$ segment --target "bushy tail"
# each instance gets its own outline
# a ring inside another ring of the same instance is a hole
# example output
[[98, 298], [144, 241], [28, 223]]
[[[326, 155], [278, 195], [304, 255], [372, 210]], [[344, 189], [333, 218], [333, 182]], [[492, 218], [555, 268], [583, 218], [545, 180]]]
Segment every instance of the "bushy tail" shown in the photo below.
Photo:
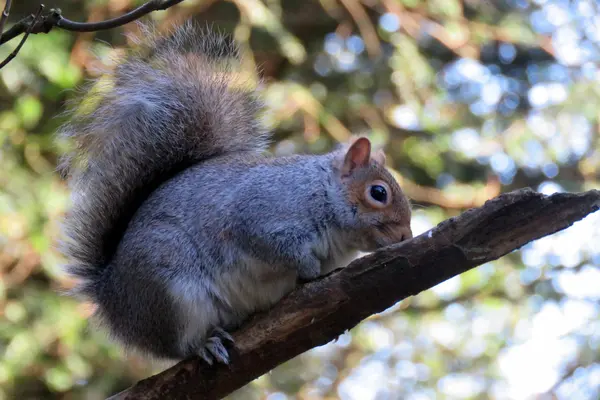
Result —
[[146, 197], [160, 184], [192, 164], [227, 153], [264, 150], [270, 137], [257, 121], [257, 113], [262, 109], [252, 86], [243, 82], [239, 54], [234, 42], [225, 36], [186, 23], [166, 36], [157, 35], [151, 28], [142, 26], [145, 37], [141, 40], [137, 49], [124, 57], [114, 70], [94, 82], [72, 113], [71, 121], [60, 129], [59, 135], [73, 139], [74, 150], [63, 159], [60, 168], [64, 176], [69, 178], [72, 191], [72, 205], [64, 223], [65, 239], [61, 249], [70, 261], [66, 271], [82, 281], [74, 291], [85, 296], [92, 292], [92, 287], [112, 257], [130, 219]]

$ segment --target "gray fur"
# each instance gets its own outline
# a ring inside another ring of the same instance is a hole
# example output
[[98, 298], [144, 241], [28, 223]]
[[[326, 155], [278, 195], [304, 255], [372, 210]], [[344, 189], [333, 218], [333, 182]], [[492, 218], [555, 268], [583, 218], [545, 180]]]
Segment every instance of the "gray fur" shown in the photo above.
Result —
[[[222, 37], [194, 30], [188, 23], [166, 38], [150, 36], [145, 47], [122, 62], [110, 78], [118, 84], [92, 96], [98, 103], [90, 112], [76, 114], [61, 134], [75, 138], [76, 148], [65, 164], [73, 190], [73, 207], [65, 221], [66, 241], [63, 250], [70, 260], [67, 270], [81, 281], [73, 292], [97, 304], [97, 316], [114, 338], [126, 346], [158, 358], [179, 359], [197, 354], [208, 362], [228, 363], [227, 342], [233, 341], [228, 333], [253, 313], [270, 307], [296, 286], [298, 279], [310, 280], [344, 265], [358, 252], [391, 243], [392, 236], [381, 238], [387, 224], [404, 224], [411, 219], [408, 204], [388, 172], [374, 165], [359, 172], [366, 177], [376, 173], [394, 184], [398, 203], [388, 219], [376, 212], [359, 215], [359, 205], [349, 201], [350, 193], [339, 172], [346, 151], [342, 149], [326, 155], [273, 158], [262, 155], [269, 136], [255, 119], [260, 107], [252, 92], [231, 87], [227, 77], [238, 57], [233, 45]], [[380, 230], [376, 245], [367, 244], [366, 231], [375, 227]]]
[[[142, 348], [162, 349], [162, 356], [177, 358], [199, 353], [204, 346], [204, 341], [214, 327], [233, 329], [254, 312], [267, 309], [295, 287], [298, 278], [309, 280], [342, 265], [355, 251], [345, 232], [355, 227], [351, 207], [342, 198], [343, 188], [341, 183], [330, 182], [333, 156], [298, 156], [282, 159], [264, 159], [259, 162], [245, 162], [232, 155], [214, 159], [188, 169], [156, 190], [133, 217], [105, 276], [104, 283], [95, 294], [97, 302], [102, 305], [98, 314], [110, 327], [120, 341]], [[164, 349], [165, 335], [148, 335], [148, 326], [164, 327], [165, 315], [173, 318], [167, 337], [177, 335], [176, 348]], [[140, 340], [155, 340], [151, 345]]]
[[[114, 230], [116, 225], [125, 226], [131, 214], [152, 188], [185, 167], [218, 155], [247, 151], [260, 153], [267, 147], [269, 135], [255, 119], [262, 106], [250, 88], [232, 87], [230, 74], [235, 74], [239, 58], [236, 47], [230, 39], [207, 31], [199, 31], [188, 22], [168, 36], [156, 36], [146, 27], [146, 39], [137, 51], [128, 54], [106, 81], [98, 81], [90, 87], [84, 104], [96, 105], [91, 109], [77, 108], [68, 124], [61, 129], [60, 136], [74, 138], [75, 150], [63, 159], [60, 169], [63, 175], [69, 177], [73, 193], [73, 205], [65, 225], [65, 241], [62, 249], [74, 261], [68, 269], [76, 276], [86, 279], [98, 273], [97, 265], [105, 265], [118, 242]], [[84, 284], [78, 288], [86, 292]]]

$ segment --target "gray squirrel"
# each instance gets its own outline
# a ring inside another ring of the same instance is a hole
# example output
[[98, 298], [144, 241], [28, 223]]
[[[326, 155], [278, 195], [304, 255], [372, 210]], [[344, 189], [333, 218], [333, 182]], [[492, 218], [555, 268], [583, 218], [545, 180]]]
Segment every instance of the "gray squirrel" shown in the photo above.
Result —
[[130, 51], [115, 68], [93, 84], [58, 134], [71, 139], [74, 145], [59, 167], [71, 185], [72, 203], [63, 223], [64, 237], [61, 249], [68, 260], [65, 270], [78, 281], [71, 293], [94, 304], [98, 321], [106, 327], [111, 337], [128, 349], [138, 351], [156, 359], [178, 360], [198, 355], [208, 362], [229, 363], [228, 341], [233, 341], [229, 333], [255, 312], [268, 309], [303, 281], [312, 280], [346, 264], [361, 251], [370, 251], [411, 238], [409, 201], [386, 167], [383, 151], [372, 151], [369, 139], [362, 137], [328, 154], [276, 157], [265, 154], [271, 136], [257, 118], [263, 107], [255, 88], [241, 80], [240, 52], [232, 39], [187, 22], [163, 36], [144, 26], [144, 34], [134, 51]]

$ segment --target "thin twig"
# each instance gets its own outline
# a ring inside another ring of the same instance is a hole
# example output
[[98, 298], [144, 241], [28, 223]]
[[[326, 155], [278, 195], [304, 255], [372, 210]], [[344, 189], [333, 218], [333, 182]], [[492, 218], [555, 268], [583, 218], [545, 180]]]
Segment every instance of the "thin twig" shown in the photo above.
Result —
[[367, 51], [373, 59], [381, 54], [381, 46], [376, 30], [371, 21], [367, 13], [358, 1], [354, 0], [341, 0], [341, 2], [351, 15], [358, 27], [365, 41]]
[[6, 21], [8, 18], [11, 6], [12, 0], [6, 0], [5, 6], [1, 16], [0, 19], [0, 34], [3, 32]]
[[59, 20], [56, 26], [66, 30], [80, 32], [89, 32], [110, 29], [127, 24], [151, 12], [168, 8], [183, 1], [184, 0], [170, 0], [166, 1], [158, 0], [152, 0], [133, 10], [119, 17], [112, 19], [95, 23], [84, 23], [72, 21], [63, 17]]
[[0, 69], [7, 65], [11, 60], [15, 58], [30, 34], [33, 26], [39, 18], [44, 8], [44, 5], [40, 5], [38, 10], [34, 17], [33, 22], [29, 27], [18, 46], [14, 49], [2, 63], [0, 63]]
[[30, 33], [34, 34], [41, 33], [48, 33], [57, 23], [60, 18], [62, 18], [60, 9], [51, 9], [47, 14], [43, 15], [39, 21], [34, 21], [34, 15], [29, 15], [16, 23], [9, 29], [5, 32], [3, 32], [0, 38], [0, 46], [25, 32], [31, 27]]
[[126, 24], [154, 11], [163, 10], [182, 2], [183, 0], [151, 0], [141, 6], [119, 17], [105, 21], [90, 23], [83, 23], [70, 20], [62, 16], [62, 11], [59, 9], [52, 9], [38, 20], [31, 15], [22, 19], [5, 32], [0, 36], [0, 45], [4, 44], [19, 35], [28, 31], [32, 34], [43, 33], [47, 33], [55, 27], [70, 31], [81, 32], [87, 32], [103, 30], [115, 28]]

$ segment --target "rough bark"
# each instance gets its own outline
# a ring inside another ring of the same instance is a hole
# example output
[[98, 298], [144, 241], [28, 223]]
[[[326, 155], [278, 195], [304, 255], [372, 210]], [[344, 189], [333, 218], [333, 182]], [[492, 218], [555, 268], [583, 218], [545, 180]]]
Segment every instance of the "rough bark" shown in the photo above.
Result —
[[446, 220], [433, 229], [407, 242], [386, 248], [354, 261], [347, 267], [318, 280], [302, 285], [283, 299], [270, 311], [255, 316], [233, 334], [236, 344], [230, 351], [232, 358], [231, 365], [211, 367], [196, 359], [186, 360], [159, 374], [143, 380], [110, 399], [220, 399], [284, 362], [312, 348], [329, 342], [371, 315], [383, 311], [399, 301], [482, 264], [499, 258], [532, 241], [564, 229], [600, 208], [600, 191], [594, 190], [578, 194], [557, 194], [546, 196], [527, 189], [500, 195], [480, 208], [468, 210], [459, 216]]

